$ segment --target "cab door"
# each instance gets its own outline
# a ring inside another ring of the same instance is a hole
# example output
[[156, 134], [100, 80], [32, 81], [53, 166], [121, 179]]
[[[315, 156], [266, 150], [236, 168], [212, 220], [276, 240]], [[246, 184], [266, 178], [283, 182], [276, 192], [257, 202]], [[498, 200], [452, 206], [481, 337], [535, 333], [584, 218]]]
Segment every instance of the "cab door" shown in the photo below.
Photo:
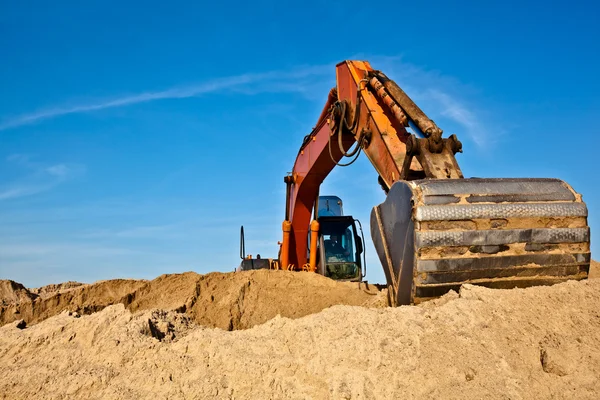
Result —
[[362, 241], [357, 232], [354, 220], [351, 216], [345, 216], [341, 217], [319, 217], [320, 228], [318, 246], [319, 244], [317, 271], [321, 274], [336, 280], [342, 280], [359, 281], [363, 279], [361, 256], [363, 252]]

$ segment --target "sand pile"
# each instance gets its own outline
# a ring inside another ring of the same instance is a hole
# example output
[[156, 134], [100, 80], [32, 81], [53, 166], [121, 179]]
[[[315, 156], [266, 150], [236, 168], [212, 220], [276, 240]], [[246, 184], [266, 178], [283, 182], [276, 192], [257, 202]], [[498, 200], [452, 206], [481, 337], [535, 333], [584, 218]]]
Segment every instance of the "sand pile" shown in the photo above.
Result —
[[[23, 319], [30, 325], [65, 311], [89, 314], [114, 304], [122, 304], [130, 311], [157, 309], [185, 312], [192, 320], [200, 324], [227, 330], [244, 329], [263, 323], [278, 315], [291, 318], [296, 318], [315, 313], [333, 305], [341, 304], [350, 305], [385, 306], [386, 298], [372, 285], [337, 282], [313, 273], [299, 273], [280, 271], [258, 270], [232, 274], [214, 273], [203, 275], [190, 272], [181, 274], [163, 275], [151, 281], [137, 280], [108, 280], [89, 285], [81, 285], [44, 296], [38, 296], [25, 291], [24, 300], [11, 303], [10, 299], [16, 296], [13, 292], [6, 296], [5, 306], [0, 307], [0, 325]], [[27, 293], [33, 297], [27, 299]]]
[[[340, 398], [344, 399], [373, 398], [475, 398], [498, 399], [559, 398], [597, 399], [600, 394], [600, 279], [527, 289], [495, 290], [467, 285], [457, 294], [453, 292], [438, 300], [418, 306], [377, 309], [339, 305], [296, 320], [278, 317], [251, 329], [230, 332], [196, 325], [187, 315], [171, 311], [151, 310], [133, 314], [121, 304], [108, 307], [100, 312], [78, 318], [65, 312], [22, 331], [9, 324], [0, 329], [0, 398]], [[242, 303], [255, 296], [260, 297], [259, 285], [252, 281], [241, 297], [236, 290], [223, 292], [212, 301], [217, 304], [229, 296], [237, 297]], [[208, 288], [230, 277], [219, 277], [208, 282], [200, 279], [198, 300]], [[142, 301], [145, 293], [141, 285], [130, 305], [149, 306], [154, 300]], [[163, 293], [174, 307], [181, 302], [172, 293]], [[182, 289], [189, 289], [185, 276], [176, 276]]]
[[99, 311], [109, 305], [118, 303], [122, 298], [144, 284], [145, 281], [125, 280], [110, 280], [98, 282], [92, 285], [86, 285], [65, 291], [60, 291], [48, 297], [40, 296], [28, 292], [33, 298], [29, 301], [24, 301], [8, 304], [0, 307], [0, 325], [23, 319], [29, 324], [33, 324], [60, 313], [65, 310], [78, 311], [81, 315]]
[[33, 295], [30, 291], [21, 284], [10, 280], [0, 280], [0, 307], [7, 306], [13, 304], [18, 304], [22, 302], [30, 302], [34, 300], [37, 296]]
[[589, 273], [589, 278], [592, 279], [600, 278], [600, 263], [596, 261], [592, 260], [591, 263]]
[[30, 292], [41, 297], [49, 297], [59, 293], [62, 293], [74, 288], [84, 285], [84, 284], [77, 282], [73, 281], [69, 281], [63, 283], [47, 285], [39, 288], [35, 288], [29, 289]]
[[[152, 280], [111, 280], [88, 284], [69, 283], [28, 290], [14, 281], [0, 281], [0, 384], [0, 398], [416, 398], [484, 398], [497, 399], [554, 398], [600, 398], [600, 279], [524, 289], [494, 290], [468, 285], [437, 300], [413, 307], [385, 308], [386, 294], [364, 284], [335, 282], [315, 274], [260, 270], [241, 273], [200, 275], [193, 273], [164, 275]], [[599, 263], [592, 262], [591, 279], [600, 275]]]

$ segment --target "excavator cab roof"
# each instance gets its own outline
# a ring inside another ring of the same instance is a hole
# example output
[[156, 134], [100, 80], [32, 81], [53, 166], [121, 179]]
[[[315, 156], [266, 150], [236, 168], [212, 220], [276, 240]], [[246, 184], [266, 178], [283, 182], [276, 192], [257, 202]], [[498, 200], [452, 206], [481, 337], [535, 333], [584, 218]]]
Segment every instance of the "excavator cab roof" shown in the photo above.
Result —
[[318, 206], [318, 216], [343, 216], [343, 203], [341, 199], [337, 196], [328, 195], [326, 196], [319, 196]]

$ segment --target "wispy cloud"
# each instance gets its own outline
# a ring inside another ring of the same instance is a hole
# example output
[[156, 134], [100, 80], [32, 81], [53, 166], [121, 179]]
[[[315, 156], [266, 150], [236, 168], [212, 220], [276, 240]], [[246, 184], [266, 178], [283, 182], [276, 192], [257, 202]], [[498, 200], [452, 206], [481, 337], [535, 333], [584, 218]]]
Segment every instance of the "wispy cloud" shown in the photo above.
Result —
[[473, 142], [480, 147], [486, 146], [489, 142], [490, 136], [488, 130], [482, 124], [475, 112], [467, 108], [467, 106], [460, 101], [449, 94], [436, 89], [430, 89], [428, 92], [433, 100], [438, 101], [441, 107], [440, 114], [452, 120], [465, 128], [465, 131]]
[[119, 238], [134, 239], [149, 239], [153, 238], [158, 239], [171, 239], [184, 237], [184, 233], [178, 232], [182, 225], [173, 223], [172, 224], [160, 225], [150, 225], [134, 226], [123, 229], [99, 229], [83, 233], [79, 236], [86, 238], [121, 239]]
[[7, 157], [6, 162], [14, 164], [23, 168], [24, 172], [20, 178], [8, 184], [0, 185], [0, 201], [29, 196], [47, 191], [69, 180], [82, 175], [85, 171], [85, 167], [78, 164], [67, 164], [63, 163], [55, 164], [48, 164], [32, 161], [31, 156], [20, 154], [14, 154]]
[[390, 78], [395, 80], [429, 117], [436, 121], [441, 128], [446, 130], [444, 126], [437, 121], [455, 123], [454, 129], [459, 138], [465, 139], [465, 136], [480, 148], [489, 147], [502, 133], [492, 121], [488, 119], [489, 114], [478, 90], [470, 85], [464, 83], [449, 75], [406, 62], [399, 56], [392, 57], [376, 56], [370, 57], [372, 66], [385, 72]]
[[[245, 95], [253, 95], [261, 93], [299, 93], [311, 100], [322, 101], [329, 86], [334, 84], [334, 62], [321, 65], [304, 66], [285, 71], [281, 70], [261, 73], [249, 73], [212, 79], [202, 83], [178, 86], [158, 91], [151, 91], [88, 103], [46, 108], [33, 112], [6, 118], [0, 122], [0, 131], [40, 122], [46, 120], [72, 114], [91, 112], [160, 100], [189, 98], [219, 92], [233, 92]], [[438, 71], [428, 69], [406, 62], [399, 56], [373, 56], [357, 55], [353, 58], [370, 60], [373, 67], [383, 71], [400, 85], [422, 108], [432, 119], [445, 118], [456, 124], [463, 131], [456, 134], [465, 133], [478, 147], [483, 147], [492, 142], [491, 138], [497, 138], [501, 132], [496, 132], [495, 125], [485, 119], [486, 112], [476, 98], [480, 97], [474, 88]]]
[[39, 193], [50, 189], [55, 185], [47, 184], [40, 184], [36, 185], [18, 185], [14, 187], [0, 188], [0, 200], [6, 200], [21, 197], [27, 196]]
[[90, 257], [107, 257], [115, 255], [119, 255], [140, 254], [141, 252], [127, 248], [88, 244], [74, 243], [11, 243], [0, 245], [0, 253], [6, 258], [32, 258], [36, 256], [55, 254], [59, 255], [64, 254], [68, 254], [71, 256], [80, 255]]
[[30, 161], [30, 156], [25, 154], [10, 154], [6, 159], [6, 161], [12, 162], [23, 165], [28, 165]]
[[49, 108], [13, 117], [9, 117], [0, 123], [0, 131], [70, 114], [82, 113], [127, 106], [159, 100], [188, 98], [221, 91], [236, 91], [251, 94], [266, 92], [296, 92], [303, 93], [307, 91], [307, 87], [310, 83], [314, 83], [316, 77], [323, 77], [331, 74], [331, 65], [302, 66], [289, 71], [273, 71], [262, 73], [250, 73], [213, 79], [204, 83], [175, 87], [159, 91], [147, 92], [84, 104]]

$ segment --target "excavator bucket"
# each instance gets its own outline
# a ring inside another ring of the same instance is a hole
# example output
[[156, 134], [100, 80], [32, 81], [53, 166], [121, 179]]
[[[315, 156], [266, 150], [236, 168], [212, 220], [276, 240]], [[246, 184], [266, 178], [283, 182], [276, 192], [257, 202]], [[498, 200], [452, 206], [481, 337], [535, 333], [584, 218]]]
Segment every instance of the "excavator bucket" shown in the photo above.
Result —
[[494, 288], [509, 288], [548, 285], [573, 279], [578, 280], [587, 278], [590, 262], [590, 232], [587, 223], [587, 209], [579, 194], [563, 181], [556, 179], [472, 179], [398, 181], [391, 188], [385, 201], [374, 208], [371, 214], [371, 231], [373, 240], [387, 278], [391, 302], [397, 305], [414, 304], [440, 296], [451, 290], [458, 290], [464, 282]]

